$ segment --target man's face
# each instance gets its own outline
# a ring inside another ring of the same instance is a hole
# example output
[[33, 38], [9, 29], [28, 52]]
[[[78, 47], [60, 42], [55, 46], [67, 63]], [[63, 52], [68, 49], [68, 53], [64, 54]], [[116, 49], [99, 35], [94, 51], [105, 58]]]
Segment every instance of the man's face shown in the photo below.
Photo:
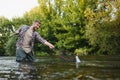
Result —
[[37, 22], [36, 22], [32, 25], [34, 26], [33, 29], [36, 30], [40, 28], [40, 24]]

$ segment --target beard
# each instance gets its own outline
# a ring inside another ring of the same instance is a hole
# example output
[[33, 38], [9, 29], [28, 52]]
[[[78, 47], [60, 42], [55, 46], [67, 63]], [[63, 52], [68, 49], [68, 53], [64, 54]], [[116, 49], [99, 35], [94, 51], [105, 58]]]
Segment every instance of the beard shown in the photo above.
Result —
[[33, 27], [33, 30], [36, 31], [38, 29], [35, 27]]

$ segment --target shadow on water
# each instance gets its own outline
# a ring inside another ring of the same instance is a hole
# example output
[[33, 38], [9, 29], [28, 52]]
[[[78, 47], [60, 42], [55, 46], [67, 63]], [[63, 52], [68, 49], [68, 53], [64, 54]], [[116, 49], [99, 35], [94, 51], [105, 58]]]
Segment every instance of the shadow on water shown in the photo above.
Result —
[[120, 69], [120, 56], [111, 56], [107, 57], [103, 56], [88, 56], [86, 57], [80, 57], [81, 62], [79, 63], [72, 62], [68, 62], [62, 61], [58, 58], [43, 57], [37, 58], [38, 61], [34, 63], [25, 62], [23, 63], [18, 63], [15, 61], [15, 57], [0, 57], [0, 80], [120, 80], [120, 73], [119, 75]]

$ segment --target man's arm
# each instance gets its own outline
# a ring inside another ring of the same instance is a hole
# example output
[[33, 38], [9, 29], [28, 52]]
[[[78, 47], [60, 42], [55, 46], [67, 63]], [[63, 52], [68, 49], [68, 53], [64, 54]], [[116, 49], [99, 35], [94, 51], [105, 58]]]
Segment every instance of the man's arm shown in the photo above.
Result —
[[14, 30], [14, 34], [13, 32], [10, 36], [18, 35], [20, 30], [22, 27], [18, 28], [15, 32]]
[[19, 31], [18, 30], [16, 31], [9, 36], [13, 36], [19, 34]]
[[19, 30], [21, 29], [19, 29], [15, 31], [15, 34], [19, 34]]
[[53, 45], [47, 41], [46, 40], [44, 44], [48, 46], [49, 46], [50, 49], [53, 49], [54, 47], [54, 45]]
[[53, 45], [43, 38], [36, 32], [35, 35], [36, 33], [36, 39], [42, 43], [48, 46], [49, 46], [50, 49], [54, 48], [54, 45]]

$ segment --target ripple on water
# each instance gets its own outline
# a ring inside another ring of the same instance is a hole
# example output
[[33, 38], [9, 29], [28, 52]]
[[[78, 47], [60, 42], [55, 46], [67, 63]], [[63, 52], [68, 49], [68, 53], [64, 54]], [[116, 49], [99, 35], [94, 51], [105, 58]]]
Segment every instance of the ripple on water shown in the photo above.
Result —
[[0, 60], [0, 71], [7, 70], [16, 69], [18, 67], [19, 63], [18, 63], [14, 60]]
[[[55, 62], [54, 60], [50, 60], [47, 58], [38, 59], [39, 62], [34, 63], [34, 65], [24, 64], [20, 67], [24, 67], [22, 69], [18, 70], [20, 66], [20, 64], [15, 61], [15, 57], [0, 57], [0, 80], [7, 80], [11, 79], [16, 80], [16, 78], [22, 79], [22, 78], [26, 79], [34, 77], [38, 79], [32, 79], [34, 80], [42, 80], [40, 79], [47, 80], [79, 80], [79, 79], [86, 80], [100, 80], [104, 79], [111, 80], [119, 80], [120, 78], [119, 74], [120, 70], [120, 61], [113, 61], [115, 60], [107, 61], [101, 61], [93, 60], [89, 61], [85, 60], [85, 61], [81, 59], [81, 63], [79, 63], [77, 69], [76, 66], [75, 68], [76, 64], [75, 62]], [[33, 73], [36, 72], [35, 74]]]

